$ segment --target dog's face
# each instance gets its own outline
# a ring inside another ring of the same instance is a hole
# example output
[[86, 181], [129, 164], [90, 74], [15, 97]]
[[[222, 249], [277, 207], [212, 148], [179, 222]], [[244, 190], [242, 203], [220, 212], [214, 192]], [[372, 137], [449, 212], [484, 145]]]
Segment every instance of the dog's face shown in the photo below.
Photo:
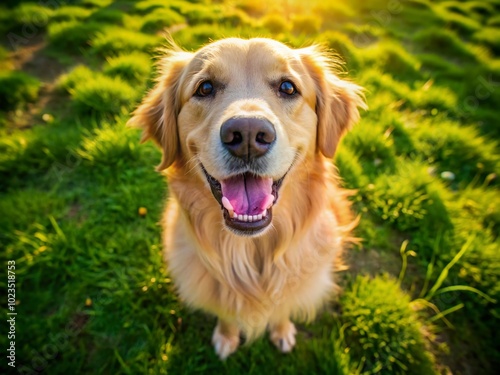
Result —
[[194, 53], [174, 52], [163, 61], [163, 70], [156, 86], [136, 111], [131, 121], [145, 128], [144, 139], [153, 138], [163, 150], [163, 160], [159, 168], [164, 169], [177, 160], [182, 160], [189, 170], [195, 169], [206, 182], [221, 207], [226, 227], [241, 235], [253, 235], [261, 232], [272, 223], [272, 206], [277, 203], [281, 185], [288, 174], [319, 152], [331, 158], [342, 134], [359, 116], [357, 106], [363, 106], [359, 87], [341, 80], [331, 72], [326, 57], [314, 47], [295, 50], [270, 39], [226, 39], [211, 44]]

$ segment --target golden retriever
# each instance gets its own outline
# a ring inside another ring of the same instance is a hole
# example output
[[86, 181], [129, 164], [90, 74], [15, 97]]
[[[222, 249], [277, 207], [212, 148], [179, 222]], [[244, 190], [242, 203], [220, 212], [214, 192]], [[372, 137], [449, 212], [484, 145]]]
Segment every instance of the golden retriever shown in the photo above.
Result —
[[190, 306], [204, 310], [218, 317], [212, 340], [217, 355], [223, 360], [238, 348], [241, 333], [250, 341], [268, 329], [273, 343], [284, 353], [294, 348], [296, 330], [290, 318], [310, 320], [335, 287], [332, 273], [354, 222], [351, 215], [345, 191], [338, 187], [336, 172], [331, 160], [342, 135], [359, 117], [358, 108], [365, 108], [361, 87], [339, 78], [334, 69], [335, 60], [316, 46], [294, 49], [271, 39], [257, 38], [248, 40], [230, 38], [214, 42], [193, 53], [186, 52], [173, 45], [159, 63], [160, 73], [155, 86], [135, 111], [129, 124], [143, 128], [143, 140], [153, 139], [164, 152], [158, 170], [166, 170], [169, 185], [170, 197], [164, 216], [164, 233], [163, 242], [168, 269], [182, 300]]

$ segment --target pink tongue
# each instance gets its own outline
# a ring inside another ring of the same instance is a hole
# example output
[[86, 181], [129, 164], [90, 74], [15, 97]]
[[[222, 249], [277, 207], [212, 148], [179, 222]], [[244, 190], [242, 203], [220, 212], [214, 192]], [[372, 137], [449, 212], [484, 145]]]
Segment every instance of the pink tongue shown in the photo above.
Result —
[[234, 211], [238, 214], [258, 215], [272, 203], [272, 178], [268, 178], [258, 177], [248, 173], [232, 177], [221, 182], [223, 196], [227, 198], [233, 207]]

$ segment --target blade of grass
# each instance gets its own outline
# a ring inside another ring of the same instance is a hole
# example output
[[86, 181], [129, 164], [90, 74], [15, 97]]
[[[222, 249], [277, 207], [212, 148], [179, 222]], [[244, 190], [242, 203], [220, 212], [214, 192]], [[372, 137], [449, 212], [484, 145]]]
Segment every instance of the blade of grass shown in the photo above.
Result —
[[434, 241], [434, 246], [430, 263], [428, 265], [426, 274], [423, 287], [419, 295], [419, 298], [423, 298], [428, 290], [430, 279], [432, 277], [432, 273], [434, 268], [437, 249], [436, 249], [439, 244], [441, 239], [442, 233], [440, 232], [437, 237], [435, 243]]
[[429, 292], [425, 297], [426, 300], [430, 300], [435, 294], [447, 277], [450, 269], [456, 264], [469, 248], [475, 237], [476, 236], [471, 236], [455, 256], [444, 268], [438, 278], [436, 282]]
[[117, 349], [115, 349], [114, 352], [116, 358], [120, 364], [124, 372], [128, 374], [132, 374], [131, 373], [129, 366], [128, 366], [120, 355]]
[[441, 312], [438, 314], [434, 316], [429, 319], [429, 322], [433, 322], [439, 319], [443, 319], [444, 317], [445, 316], [460, 309], [464, 307], [464, 305], [465, 304], [461, 303]]
[[475, 293], [487, 300], [487, 301], [492, 303], [496, 303], [496, 300], [488, 296], [488, 295], [473, 287], [462, 285], [454, 285], [456, 286], [451, 286], [440, 289], [436, 291], [434, 295], [438, 295], [443, 293], [457, 291], [467, 291]]
[[402, 265], [400, 273], [398, 279], [398, 284], [401, 285], [403, 279], [406, 271], [407, 265], [407, 255], [405, 251], [409, 241], [407, 240], [405, 240], [401, 245], [400, 250], [400, 254], [402, 258]]
[[[441, 312], [438, 307], [434, 304], [422, 298], [419, 298], [411, 302], [412, 305], [417, 304], [421, 304], [433, 310], [436, 314], [436, 316], [440, 314], [441, 314]], [[443, 316], [441, 316], [441, 318], [448, 328], [453, 329], [454, 327], [452, 323], [447, 319]]]
[[53, 216], [49, 216], [49, 219], [59, 238], [60, 238], [65, 242], [67, 242], [66, 236], [57, 223]]

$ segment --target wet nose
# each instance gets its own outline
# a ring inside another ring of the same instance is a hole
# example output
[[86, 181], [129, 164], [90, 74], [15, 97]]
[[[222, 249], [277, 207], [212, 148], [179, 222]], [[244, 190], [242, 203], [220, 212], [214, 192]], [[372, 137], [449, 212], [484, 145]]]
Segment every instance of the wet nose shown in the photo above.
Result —
[[220, 132], [221, 141], [226, 149], [234, 156], [242, 159], [246, 161], [263, 156], [270, 148], [276, 139], [276, 133], [273, 125], [267, 119], [257, 118], [237, 117], [229, 119], [223, 123]]

